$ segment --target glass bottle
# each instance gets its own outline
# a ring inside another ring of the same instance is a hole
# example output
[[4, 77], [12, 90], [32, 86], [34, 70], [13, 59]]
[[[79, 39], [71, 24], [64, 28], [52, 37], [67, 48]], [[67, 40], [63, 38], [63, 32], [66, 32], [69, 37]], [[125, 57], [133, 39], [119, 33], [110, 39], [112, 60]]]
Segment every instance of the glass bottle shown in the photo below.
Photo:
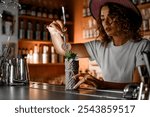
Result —
[[46, 28], [46, 24], [43, 25], [43, 26], [42, 39], [45, 41], [49, 40], [48, 39], [48, 32]]
[[41, 35], [40, 24], [38, 22], [36, 25], [35, 38], [37, 40], [41, 40]]
[[22, 19], [20, 22], [19, 35], [19, 39], [21, 39], [25, 38], [25, 34], [24, 21]]
[[27, 33], [27, 39], [33, 39], [33, 31], [32, 27], [33, 27], [31, 22], [29, 20], [28, 24]]

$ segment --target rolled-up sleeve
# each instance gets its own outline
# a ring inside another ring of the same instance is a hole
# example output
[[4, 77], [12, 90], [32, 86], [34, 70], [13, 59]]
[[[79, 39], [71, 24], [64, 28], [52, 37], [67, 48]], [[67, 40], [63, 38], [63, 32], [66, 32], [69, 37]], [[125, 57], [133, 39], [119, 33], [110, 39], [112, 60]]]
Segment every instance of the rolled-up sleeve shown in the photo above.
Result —
[[97, 45], [96, 47], [96, 41], [92, 41], [84, 43], [85, 46], [87, 51], [90, 56], [90, 58], [88, 59], [92, 60], [90, 61], [95, 60], [96, 54], [96, 49]]

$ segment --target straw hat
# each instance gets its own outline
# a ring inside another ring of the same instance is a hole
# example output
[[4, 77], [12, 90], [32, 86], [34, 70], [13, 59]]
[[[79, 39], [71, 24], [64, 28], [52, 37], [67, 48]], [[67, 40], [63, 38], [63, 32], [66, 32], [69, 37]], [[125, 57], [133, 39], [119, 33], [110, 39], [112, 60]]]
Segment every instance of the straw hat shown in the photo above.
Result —
[[131, 1], [132, 0], [91, 0], [90, 3], [90, 9], [92, 16], [96, 19], [98, 19], [99, 15], [99, 12], [103, 5], [107, 4], [108, 3], [114, 3], [119, 4], [125, 7], [130, 9], [130, 10], [134, 11], [137, 17], [136, 19], [137, 21], [137, 25], [140, 27], [142, 23], [142, 18], [141, 14], [139, 10]]

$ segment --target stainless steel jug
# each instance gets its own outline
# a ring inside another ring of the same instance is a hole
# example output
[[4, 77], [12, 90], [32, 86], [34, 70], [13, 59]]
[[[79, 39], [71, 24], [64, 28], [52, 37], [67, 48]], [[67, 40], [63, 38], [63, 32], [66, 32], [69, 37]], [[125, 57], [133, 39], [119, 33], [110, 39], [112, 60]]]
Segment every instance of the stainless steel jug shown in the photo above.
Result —
[[29, 74], [28, 65], [26, 61], [26, 58], [22, 57], [18, 57], [16, 58], [12, 58], [8, 60], [5, 64], [5, 68], [4, 73], [5, 75], [4, 76], [6, 80], [6, 84], [9, 85], [27, 85], [29, 82], [30, 77], [29, 77], [30, 75]]
[[26, 59], [27, 58], [22, 57], [18, 57], [17, 60], [17, 77], [16, 81], [26, 83], [28, 83], [30, 78], [28, 66]]

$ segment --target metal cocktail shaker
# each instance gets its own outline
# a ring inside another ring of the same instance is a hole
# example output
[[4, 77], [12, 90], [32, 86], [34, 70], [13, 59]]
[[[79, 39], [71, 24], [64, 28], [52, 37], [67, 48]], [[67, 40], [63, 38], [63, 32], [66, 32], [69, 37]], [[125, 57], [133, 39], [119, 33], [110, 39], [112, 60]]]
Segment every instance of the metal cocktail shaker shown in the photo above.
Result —
[[29, 83], [29, 73], [28, 66], [26, 60], [26, 58], [22, 57], [18, 57], [16, 58], [12, 58], [7, 60], [5, 64], [5, 68], [4, 68], [3, 72], [6, 82], [7, 85], [25, 85]]
[[16, 82], [19, 82], [28, 83], [30, 78], [29, 73], [28, 65], [26, 59], [27, 58], [22, 57], [18, 57], [17, 60], [17, 77]]

